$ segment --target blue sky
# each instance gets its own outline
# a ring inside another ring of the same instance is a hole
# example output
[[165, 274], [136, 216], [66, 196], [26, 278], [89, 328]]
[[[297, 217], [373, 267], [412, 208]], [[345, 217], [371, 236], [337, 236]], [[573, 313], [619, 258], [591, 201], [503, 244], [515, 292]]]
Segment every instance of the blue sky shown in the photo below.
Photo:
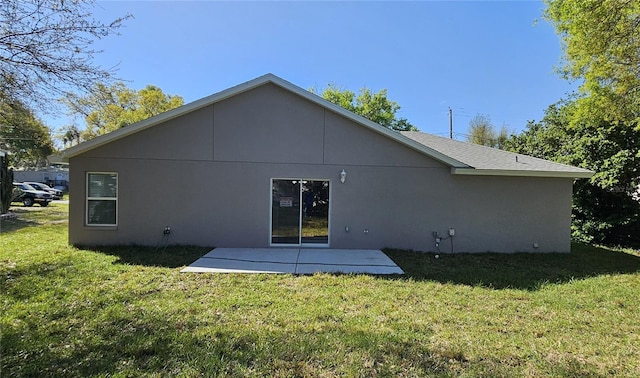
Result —
[[[560, 63], [561, 44], [551, 25], [540, 18], [545, 5], [540, 1], [307, 2], [131, 1], [101, 1], [94, 16], [107, 22], [130, 12], [135, 17], [127, 21], [119, 36], [112, 36], [95, 44], [105, 52], [96, 57], [96, 62], [104, 67], [118, 66], [118, 76], [126, 80], [129, 87], [139, 89], [149, 84], [157, 85], [166, 93], [179, 95], [190, 102], [267, 73], [273, 73], [303, 88], [323, 88], [329, 83], [355, 91], [365, 86], [374, 90], [387, 89], [389, 98], [401, 105], [400, 114], [423, 131], [440, 135], [448, 135], [449, 124], [448, 109], [453, 109], [454, 132], [463, 140], [470, 120], [477, 113], [488, 114], [497, 128], [504, 124], [516, 131], [523, 130], [528, 119], [540, 120], [546, 107], [564, 97], [577, 87], [555, 74], [554, 67]], [[70, 123], [64, 116], [44, 121], [54, 127]]]

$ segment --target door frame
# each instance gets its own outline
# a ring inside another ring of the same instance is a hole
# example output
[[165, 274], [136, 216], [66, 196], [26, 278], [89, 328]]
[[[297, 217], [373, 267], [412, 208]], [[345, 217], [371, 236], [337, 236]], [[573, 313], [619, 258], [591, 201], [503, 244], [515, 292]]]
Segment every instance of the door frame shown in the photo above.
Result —
[[[276, 247], [297, 247], [320, 248], [326, 248], [330, 247], [331, 241], [331, 222], [333, 187], [333, 181], [326, 178], [315, 178], [293, 177], [272, 177], [269, 181], [269, 234], [269, 246]], [[298, 242], [297, 244], [273, 243], [273, 186], [274, 180], [285, 180], [298, 181], [298, 185], [304, 181], [326, 181], [329, 185], [329, 199], [327, 219], [327, 243], [302, 243], [302, 228], [303, 208], [302, 204], [303, 196], [302, 190], [300, 190], [299, 197], [300, 205], [298, 225], [299, 229]]]

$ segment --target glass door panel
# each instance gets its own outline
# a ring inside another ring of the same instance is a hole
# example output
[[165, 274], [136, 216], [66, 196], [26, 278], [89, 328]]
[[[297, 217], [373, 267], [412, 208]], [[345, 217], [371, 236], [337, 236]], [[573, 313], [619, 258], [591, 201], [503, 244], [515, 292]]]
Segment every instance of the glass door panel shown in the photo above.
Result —
[[329, 181], [321, 181], [303, 180], [301, 185], [302, 197], [302, 218], [301, 243], [318, 244], [328, 244], [329, 228]]
[[310, 244], [329, 245], [329, 180], [272, 179], [272, 213], [271, 244], [286, 244], [293, 245]]
[[300, 180], [280, 180], [274, 179], [272, 182], [272, 238], [271, 242], [274, 244], [300, 244], [300, 215], [301, 211], [300, 200]]

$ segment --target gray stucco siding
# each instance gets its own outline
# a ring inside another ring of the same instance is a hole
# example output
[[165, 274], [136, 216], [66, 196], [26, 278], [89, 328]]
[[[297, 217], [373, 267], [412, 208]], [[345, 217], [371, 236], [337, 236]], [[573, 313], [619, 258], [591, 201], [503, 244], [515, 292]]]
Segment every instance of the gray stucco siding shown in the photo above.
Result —
[[[499, 178], [490, 180], [485, 177], [453, 177], [444, 168], [413, 168], [350, 166], [347, 181], [343, 184], [339, 182], [338, 173], [341, 167], [336, 165], [305, 165], [143, 160], [113, 158], [98, 164], [94, 159], [80, 159], [73, 162], [80, 173], [72, 182], [84, 182], [83, 171], [94, 170], [119, 172], [119, 223], [116, 229], [104, 229], [84, 226], [84, 205], [74, 201], [71, 208], [70, 241], [74, 244], [127, 244], [158, 245], [165, 242], [211, 246], [265, 247], [269, 245], [270, 193], [271, 179], [281, 177], [307, 177], [331, 180], [330, 246], [337, 248], [374, 248], [391, 247], [436, 251], [431, 231], [436, 230], [444, 235], [449, 227], [455, 227], [454, 248], [455, 252], [499, 252], [534, 251], [533, 242], [540, 244], [538, 251], [568, 251], [570, 210], [564, 201], [571, 197], [571, 180]], [[165, 241], [162, 231], [166, 225], [172, 228], [172, 234]], [[442, 252], [449, 252], [449, 240], [441, 244]], [[76, 186], [72, 195], [76, 198], [78, 188], [84, 196], [84, 189]], [[153, 183], [153, 188], [147, 191], [148, 183]]]
[[445, 167], [445, 165], [434, 160], [427, 158], [422, 154], [393, 141], [386, 137], [347, 120], [337, 114], [327, 111], [325, 118], [325, 129], [324, 162], [328, 164], [340, 164], [353, 165], [376, 166], [421, 167]]
[[324, 123], [324, 109], [283, 89], [273, 85], [266, 85], [247, 92], [243, 93], [215, 104], [214, 146], [214, 160], [219, 161], [263, 162], [280, 163], [317, 164], [323, 163]]
[[[403, 168], [366, 168], [356, 170], [345, 187], [344, 204], [334, 203], [336, 215], [355, 234], [344, 237], [356, 243], [378, 248], [382, 246], [423, 250], [436, 250], [432, 232], [436, 231], [445, 237], [450, 226], [455, 229], [454, 252], [516, 252], [520, 251], [565, 252], [570, 251], [570, 208], [572, 189], [572, 179], [519, 178], [509, 177], [453, 177], [445, 169]], [[440, 247], [443, 252], [450, 252], [450, 240], [444, 240]], [[338, 231], [335, 241], [339, 240], [342, 234]], [[533, 243], [537, 243], [539, 247], [534, 249]], [[368, 229], [368, 234], [364, 234], [363, 229]]]
[[83, 157], [100, 158], [109, 158], [114, 157], [134, 159], [198, 160], [211, 160], [213, 156], [213, 106], [209, 106], [177, 118], [173, 119], [149, 129], [133, 134], [82, 154]]
[[[565, 178], [503, 177], [468, 177], [452, 176], [458, 194], [452, 197], [451, 202], [459, 202], [450, 208], [455, 219], [464, 219], [462, 227], [458, 227], [455, 241], [462, 250], [474, 251], [521, 252], [531, 251], [546, 252], [570, 252], [570, 236], [571, 202], [573, 186], [573, 180]], [[537, 242], [538, 248], [532, 246]]]

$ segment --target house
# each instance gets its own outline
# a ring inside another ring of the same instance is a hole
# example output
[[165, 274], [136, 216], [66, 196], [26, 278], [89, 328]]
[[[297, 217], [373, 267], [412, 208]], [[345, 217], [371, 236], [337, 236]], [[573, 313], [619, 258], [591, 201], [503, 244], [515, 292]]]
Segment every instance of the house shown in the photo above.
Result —
[[14, 170], [14, 181], [19, 182], [40, 182], [64, 191], [68, 190], [68, 169], [65, 167], [47, 167], [46, 169], [32, 170]]
[[395, 132], [339, 107], [270, 73], [266, 75], [162, 114], [67, 149], [52, 160], [70, 163], [70, 190], [69, 243], [76, 245], [135, 245], [186, 244], [223, 247], [312, 246], [336, 248], [401, 248], [427, 251], [458, 252], [570, 251], [571, 194], [574, 179], [591, 177], [591, 171], [417, 132]]

